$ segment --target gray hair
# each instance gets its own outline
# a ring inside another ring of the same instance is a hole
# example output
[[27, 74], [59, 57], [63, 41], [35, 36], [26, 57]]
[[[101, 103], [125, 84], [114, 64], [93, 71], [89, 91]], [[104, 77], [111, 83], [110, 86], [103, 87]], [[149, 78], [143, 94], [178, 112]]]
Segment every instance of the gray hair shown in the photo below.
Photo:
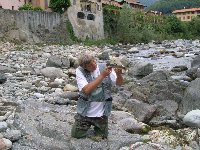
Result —
[[88, 52], [83, 52], [85, 53], [81, 53], [78, 59], [79, 66], [84, 67], [82, 68], [86, 68], [86, 65], [90, 63], [91, 61], [95, 59], [95, 58], [92, 54]]

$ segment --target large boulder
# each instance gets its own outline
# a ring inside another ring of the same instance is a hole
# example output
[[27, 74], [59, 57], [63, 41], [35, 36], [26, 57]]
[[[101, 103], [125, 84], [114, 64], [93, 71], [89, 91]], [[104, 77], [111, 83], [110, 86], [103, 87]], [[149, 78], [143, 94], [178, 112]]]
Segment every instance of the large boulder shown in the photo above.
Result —
[[45, 77], [54, 78], [66, 77], [66, 73], [65, 75], [62, 70], [59, 68], [51, 67], [48, 67], [41, 69], [41, 74], [45, 76]]
[[0, 65], [0, 72], [3, 73], [12, 73], [16, 72], [16, 70], [10, 67]]
[[141, 101], [134, 99], [129, 99], [129, 101], [128, 99], [124, 105], [124, 107], [126, 107], [130, 113], [131, 111], [132, 115], [133, 113], [134, 115], [139, 121], [147, 123], [153, 116], [156, 111], [157, 107], [156, 105], [150, 105]]
[[183, 120], [184, 124], [185, 124], [191, 127], [195, 127], [200, 128], [200, 110], [193, 110], [189, 112], [184, 116]]
[[133, 63], [131, 67], [129, 69], [128, 74], [131, 76], [139, 77], [143, 77], [148, 75], [153, 72], [153, 64], [148, 63], [144, 62], [136, 62], [134, 63]]
[[196, 78], [195, 80], [190, 83], [185, 92], [184, 95], [182, 102], [182, 108], [181, 106], [180, 110], [183, 114], [187, 114], [186, 113], [195, 109], [199, 109], [200, 107], [200, 91], [199, 93], [200, 89], [200, 78]]
[[199, 55], [195, 57], [191, 63], [191, 67], [194, 68], [195, 67], [196, 68], [200, 67], [200, 55]]
[[46, 65], [48, 67], [58, 67], [59, 68], [64, 67], [69, 68], [70, 66], [70, 62], [69, 58], [66, 58], [58, 56], [52, 56], [48, 58]]

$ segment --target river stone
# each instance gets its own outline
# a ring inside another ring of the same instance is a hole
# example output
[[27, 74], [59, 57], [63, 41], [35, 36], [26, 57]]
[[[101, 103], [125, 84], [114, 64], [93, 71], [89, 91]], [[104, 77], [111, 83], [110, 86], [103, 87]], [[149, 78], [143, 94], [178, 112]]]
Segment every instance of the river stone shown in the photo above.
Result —
[[0, 141], [0, 150], [7, 150], [11, 148], [12, 146], [12, 142], [10, 140], [3, 138], [1, 138]]
[[144, 62], [135, 62], [129, 69], [128, 73], [130, 76], [134, 76], [143, 77], [148, 75], [153, 72], [153, 64]]
[[45, 77], [54, 78], [66, 77], [66, 76], [60, 68], [51, 67], [47, 67], [43, 69], [41, 69], [41, 72]]
[[12, 73], [16, 72], [16, 70], [12, 68], [0, 65], [0, 72], [3, 73]]
[[8, 126], [9, 125], [5, 122], [0, 122], [0, 132], [2, 132], [6, 131], [6, 130]]
[[191, 63], [191, 67], [194, 68], [195, 67], [196, 68], [200, 67], [200, 55], [199, 55], [195, 57]]
[[62, 66], [62, 62], [60, 57], [58, 56], [52, 56], [48, 58], [46, 65], [48, 67], [58, 67], [58, 68]]
[[141, 101], [134, 99], [129, 99], [125, 102], [124, 107], [125, 107], [129, 110], [128, 111], [132, 113], [139, 121], [144, 122], [146, 123], [150, 121], [150, 120], [153, 116], [157, 108], [157, 106], [155, 105], [150, 105]]
[[183, 119], [183, 123], [191, 127], [195, 127], [200, 128], [200, 110], [199, 109], [197, 110], [193, 110], [189, 112], [185, 115]]
[[200, 87], [200, 78], [198, 78], [196, 79], [190, 83], [185, 92], [182, 102], [182, 106], [183, 106], [181, 110], [182, 113], [185, 114], [190, 111], [194, 110], [195, 109], [199, 109], [200, 107], [200, 93], [199, 95]]
[[160, 144], [148, 142], [149, 143], [137, 142], [134, 144], [132, 144], [129, 150], [174, 150], [171, 148], [167, 147], [167, 148], [163, 146]]
[[78, 88], [70, 84], [66, 84], [63, 90], [65, 91], [69, 91], [74, 92], [78, 91]]
[[119, 126], [125, 130], [126, 131], [130, 133], [145, 133], [149, 131], [150, 127], [148, 125], [141, 122], [138, 122], [135, 118], [131, 117], [123, 119], [119, 121], [118, 122]]
[[79, 96], [78, 92], [62, 92], [64, 93], [60, 94], [60, 97], [65, 98], [72, 100], [78, 100], [78, 94]]
[[0, 74], [0, 84], [2, 84], [6, 82], [7, 80], [6, 76], [4, 74]]
[[7, 130], [5, 134], [4, 135], [5, 138], [9, 139], [13, 142], [14, 141], [16, 141], [20, 139], [22, 135], [21, 130]]

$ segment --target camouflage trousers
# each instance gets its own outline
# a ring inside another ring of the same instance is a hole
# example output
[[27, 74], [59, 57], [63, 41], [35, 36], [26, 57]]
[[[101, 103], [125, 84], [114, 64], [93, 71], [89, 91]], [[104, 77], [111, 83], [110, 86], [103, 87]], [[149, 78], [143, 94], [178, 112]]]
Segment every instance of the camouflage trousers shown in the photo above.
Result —
[[108, 118], [107, 116], [97, 117], [84, 117], [79, 114], [76, 114], [74, 118], [75, 118], [75, 122], [72, 128], [71, 135], [72, 137], [77, 138], [82, 138], [87, 137], [87, 132], [92, 125], [94, 126], [95, 135], [100, 136], [104, 137], [102, 138], [107, 138], [108, 134]]

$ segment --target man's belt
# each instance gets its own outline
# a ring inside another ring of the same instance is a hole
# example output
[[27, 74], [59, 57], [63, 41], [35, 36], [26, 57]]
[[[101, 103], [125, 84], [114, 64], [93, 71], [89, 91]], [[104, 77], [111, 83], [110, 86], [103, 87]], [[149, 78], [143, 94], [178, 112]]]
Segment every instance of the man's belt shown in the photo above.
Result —
[[[79, 98], [84, 99], [82, 100], [88, 101], [88, 99], [80, 95], [79, 94]], [[112, 101], [114, 99], [111, 97], [105, 100], [106, 101]]]

